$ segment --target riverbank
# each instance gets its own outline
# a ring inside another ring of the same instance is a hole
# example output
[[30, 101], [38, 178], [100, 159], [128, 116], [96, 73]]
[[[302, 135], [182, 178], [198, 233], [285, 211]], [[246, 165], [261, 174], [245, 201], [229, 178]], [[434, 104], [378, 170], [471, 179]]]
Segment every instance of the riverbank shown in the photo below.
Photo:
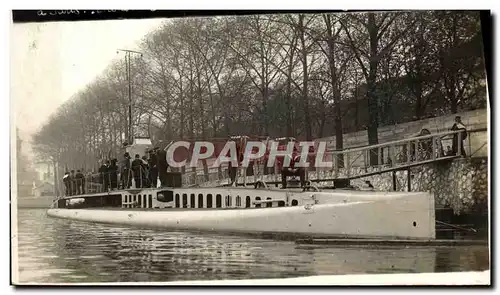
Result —
[[55, 198], [54, 196], [41, 196], [39, 197], [20, 197], [16, 199], [17, 207], [19, 209], [49, 209], [52, 203]]

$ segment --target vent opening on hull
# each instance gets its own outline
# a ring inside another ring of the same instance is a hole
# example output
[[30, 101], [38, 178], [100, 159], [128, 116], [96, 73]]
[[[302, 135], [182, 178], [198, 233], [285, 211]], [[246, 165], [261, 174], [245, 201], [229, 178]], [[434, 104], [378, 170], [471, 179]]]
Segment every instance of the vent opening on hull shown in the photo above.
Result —
[[188, 208], [188, 198], [187, 194], [183, 194], [182, 197], [183, 204], [183, 208]]
[[225, 197], [225, 203], [226, 207], [231, 207], [232, 205], [232, 197], [228, 195], [228, 196]]
[[292, 206], [297, 206], [298, 205], [298, 201], [296, 199], [292, 200], [292, 204], [291, 202]]
[[216, 208], [221, 208], [222, 206], [222, 196], [219, 194], [217, 194], [216, 197]]
[[236, 198], [236, 205], [237, 207], [241, 207], [241, 197], [238, 195]]
[[196, 207], [195, 204], [195, 194], [191, 194], [190, 197], [190, 208], [194, 208]]
[[[256, 197], [255, 199], [256, 201], [260, 201], [262, 199], [260, 197]], [[257, 208], [261, 208], [261, 204], [259, 203], [260, 204], [256, 204], [255, 207]]]
[[[272, 207], [272, 203], [270, 202], [269, 201], [266, 205], [266, 207]], [[272, 198], [268, 197], [267, 200], [272, 200]]]
[[249, 208], [251, 205], [251, 200], [250, 196], [246, 196], [245, 205], [246, 208]]
[[198, 208], [203, 208], [203, 194], [198, 194]]
[[179, 194], [175, 194], [175, 208], [179, 208], [180, 206], [180, 198]]
[[207, 204], [207, 208], [212, 208], [213, 202], [213, 198], [212, 194], [208, 194], [207, 196], [207, 200], [206, 202]]

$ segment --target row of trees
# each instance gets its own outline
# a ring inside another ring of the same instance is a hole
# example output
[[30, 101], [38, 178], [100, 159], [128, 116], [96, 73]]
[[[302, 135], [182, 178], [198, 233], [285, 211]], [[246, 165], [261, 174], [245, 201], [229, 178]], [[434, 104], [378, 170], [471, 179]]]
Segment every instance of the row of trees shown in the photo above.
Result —
[[[165, 21], [162, 27], [146, 36], [139, 47], [144, 56], [131, 59], [132, 119], [134, 136], [150, 136], [153, 141], [166, 140], [223, 137], [238, 134], [272, 136], [293, 136], [306, 139], [336, 135], [336, 149], [343, 149], [343, 133], [366, 129], [370, 144], [378, 143], [377, 130], [379, 126], [482, 107], [486, 104], [479, 12], [445, 11], [324, 14], [292, 14], [176, 19]], [[127, 136], [128, 102], [128, 83], [124, 60], [116, 60], [105, 72], [58, 109], [34, 137], [35, 148], [41, 156], [72, 167], [94, 167], [96, 160], [110, 156], [117, 157]]]

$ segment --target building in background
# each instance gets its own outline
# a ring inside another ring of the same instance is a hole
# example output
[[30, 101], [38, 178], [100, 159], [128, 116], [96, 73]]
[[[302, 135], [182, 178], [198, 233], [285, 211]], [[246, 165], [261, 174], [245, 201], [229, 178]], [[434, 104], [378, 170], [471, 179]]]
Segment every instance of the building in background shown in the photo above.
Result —
[[36, 186], [33, 186], [32, 191], [32, 195], [35, 197], [54, 196], [55, 195], [54, 184], [51, 183], [47, 181], [45, 181]]
[[29, 159], [24, 155], [23, 150], [23, 141], [19, 135], [19, 130], [17, 130], [16, 151], [16, 157], [17, 179], [17, 192], [16, 197], [27, 197], [32, 196], [33, 190], [33, 184], [34, 182], [37, 186], [40, 182], [39, 177], [39, 173], [35, 170], [33, 168]]

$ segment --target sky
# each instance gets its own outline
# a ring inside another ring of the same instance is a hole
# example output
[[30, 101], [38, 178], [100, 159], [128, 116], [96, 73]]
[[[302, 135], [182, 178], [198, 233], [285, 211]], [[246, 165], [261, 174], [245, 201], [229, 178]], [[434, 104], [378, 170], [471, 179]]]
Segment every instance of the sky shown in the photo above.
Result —
[[15, 24], [11, 27], [11, 55], [10, 73], [11, 119], [19, 128], [22, 139], [28, 140], [59, 106], [83, 88], [97, 76], [116, 58], [124, 58], [117, 53], [117, 49], [137, 49], [139, 41], [149, 32], [161, 26], [163, 19], [144, 19], [142, 20], [124, 20], [94, 21]]

